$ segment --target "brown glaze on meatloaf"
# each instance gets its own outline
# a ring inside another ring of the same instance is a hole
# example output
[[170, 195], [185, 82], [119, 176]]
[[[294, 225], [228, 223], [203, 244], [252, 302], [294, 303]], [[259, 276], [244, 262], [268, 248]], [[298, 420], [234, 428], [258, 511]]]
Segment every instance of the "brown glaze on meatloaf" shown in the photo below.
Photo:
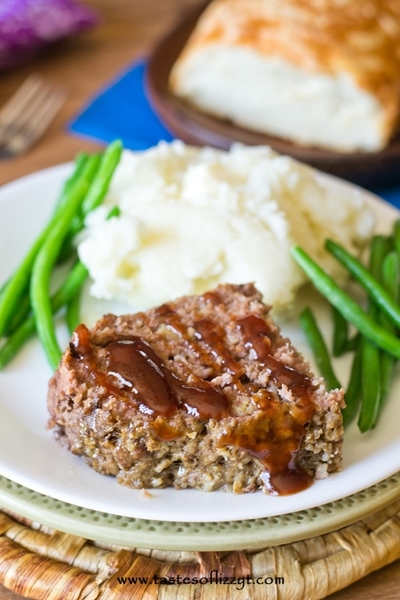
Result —
[[48, 404], [51, 427], [55, 427], [59, 440], [100, 473], [114, 475], [120, 483], [136, 488], [153, 488], [171, 486], [209, 491], [219, 489], [247, 492], [262, 489], [270, 493], [292, 493], [308, 487], [314, 478], [321, 478], [340, 467], [343, 429], [341, 414], [343, 390], [326, 391], [322, 380], [314, 378], [303, 358], [281, 334], [269, 315], [269, 308], [262, 303], [261, 296], [252, 284], [242, 285], [222, 285], [204, 295], [184, 297], [144, 313], [120, 316], [106, 315], [89, 331], [83, 324], [78, 327], [49, 386]]

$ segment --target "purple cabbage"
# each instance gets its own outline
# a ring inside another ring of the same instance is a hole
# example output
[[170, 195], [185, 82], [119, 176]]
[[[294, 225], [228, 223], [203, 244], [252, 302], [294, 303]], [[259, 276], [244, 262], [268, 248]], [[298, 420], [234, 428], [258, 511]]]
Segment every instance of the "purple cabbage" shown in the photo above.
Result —
[[0, 0], [0, 69], [5, 69], [16, 65], [30, 58], [38, 49], [47, 44], [89, 28], [97, 22], [98, 18], [95, 12], [73, 0]]

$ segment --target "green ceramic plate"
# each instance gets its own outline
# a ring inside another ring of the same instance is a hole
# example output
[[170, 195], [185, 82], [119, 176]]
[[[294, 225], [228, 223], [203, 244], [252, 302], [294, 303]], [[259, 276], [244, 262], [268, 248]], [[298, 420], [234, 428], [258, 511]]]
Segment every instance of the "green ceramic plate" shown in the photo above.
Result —
[[103, 542], [138, 548], [189, 551], [209, 551], [247, 549], [290, 543], [329, 532], [351, 524], [383, 508], [400, 497], [400, 472], [383, 481], [346, 498], [317, 507], [285, 515], [251, 520], [213, 523], [193, 523], [139, 519], [120, 516], [87, 509], [64, 502], [59, 501], [26, 488], [0, 475], [0, 503], [5, 508], [41, 524], [82, 537]]

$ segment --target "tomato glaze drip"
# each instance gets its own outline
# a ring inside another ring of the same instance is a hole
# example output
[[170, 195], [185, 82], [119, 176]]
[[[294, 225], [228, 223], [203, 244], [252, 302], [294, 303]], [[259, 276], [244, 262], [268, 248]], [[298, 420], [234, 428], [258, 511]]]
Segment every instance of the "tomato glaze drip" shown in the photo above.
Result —
[[265, 389], [261, 389], [252, 396], [262, 410], [257, 417], [238, 425], [234, 431], [223, 436], [221, 441], [225, 444], [231, 444], [247, 451], [258, 459], [266, 469], [262, 479], [271, 493], [283, 495], [298, 492], [310, 486], [314, 480], [296, 462], [296, 457], [304, 435], [307, 422], [312, 418], [315, 410], [311, 397], [314, 388], [311, 379], [274, 358], [271, 354], [270, 330], [264, 320], [255, 313], [237, 321], [237, 327], [241, 334], [246, 348], [253, 352], [255, 358], [269, 370], [271, 382], [278, 388], [285, 384], [296, 400], [288, 402], [277, 399], [275, 395]]
[[106, 347], [108, 354], [108, 374], [117, 379], [123, 389], [127, 389], [137, 398], [142, 412], [170, 417], [176, 412], [179, 404], [168, 383], [161, 359], [149, 344], [139, 337], [130, 338], [111, 342]]
[[112, 383], [107, 376], [107, 374], [99, 369], [94, 355], [90, 341], [90, 333], [86, 325], [80, 323], [73, 333], [71, 341], [69, 345], [72, 357], [82, 361], [89, 380], [95, 385], [103, 387], [111, 394], [117, 396], [117, 397], [121, 395], [121, 389]]
[[[214, 374], [217, 375], [226, 372], [239, 377], [245, 372], [240, 363], [234, 359], [224, 345], [225, 331], [221, 326], [206, 318], [195, 321], [192, 327], [194, 331], [194, 335], [189, 335], [188, 328], [181, 320], [177, 312], [173, 310], [169, 304], [164, 304], [155, 311], [162, 318], [165, 325], [179, 336], [186, 345], [192, 349], [201, 364], [211, 367]], [[202, 296], [203, 300], [214, 305], [220, 302], [219, 296], [213, 292], [208, 292]]]
[[100, 370], [96, 362], [90, 342], [88, 328], [84, 325], [79, 325], [75, 331], [71, 344], [71, 351], [75, 357], [84, 359], [89, 375], [95, 383], [106, 388], [110, 394], [120, 397], [123, 392], [130, 399], [134, 399], [142, 412], [150, 415], [170, 417], [180, 408], [185, 408], [187, 412], [197, 415], [204, 419], [221, 419], [229, 413], [229, 401], [224, 393], [212, 387], [209, 382], [197, 378], [193, 383], [187, 384], [177, 377], [165, 364], [150, 344], [138, 336], [123, 337], [106, 345], [108, 367], [106, 372]]
[[226, 371], [232, 375], [235, 375], [239, 377], [244, 373], [243, 367], [232, 356], [227, 350], [224, 344], [225, 333], [222, 327], [207, 319], [203, 319], [195, 322], [193, 327], [195, 331], [195, 338], [205, 344], [214, 360], [219, 362], [214, 364], [219, 372]]
[[285, 384], [292, 391], [293, 395], [308, 401], [314, 388], [312, 382], [307, 376], [276, 359], [271, 354], [271, 345], [270, 332], [265, 321], [254, 313], [244, 318], [237, 321], [237, 325], [245, 341], [245, 346], [254, 350], [260, 363], [264, 364], [270, 372], [270, 376], [277, 385]]

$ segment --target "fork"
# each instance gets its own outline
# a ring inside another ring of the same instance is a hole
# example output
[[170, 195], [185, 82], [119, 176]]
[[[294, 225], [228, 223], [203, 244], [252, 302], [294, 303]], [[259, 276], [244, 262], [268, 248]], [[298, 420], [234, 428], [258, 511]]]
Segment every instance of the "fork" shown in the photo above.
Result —
[[26, 151], [34, 145], [44, 133], [59, 110], [65, 99], [64, 93], [51, 87], [37, 74], [32, 74], [21, 86], [3, 107], [0, 111], [0, 158], [10, 158], [18, 155]]

